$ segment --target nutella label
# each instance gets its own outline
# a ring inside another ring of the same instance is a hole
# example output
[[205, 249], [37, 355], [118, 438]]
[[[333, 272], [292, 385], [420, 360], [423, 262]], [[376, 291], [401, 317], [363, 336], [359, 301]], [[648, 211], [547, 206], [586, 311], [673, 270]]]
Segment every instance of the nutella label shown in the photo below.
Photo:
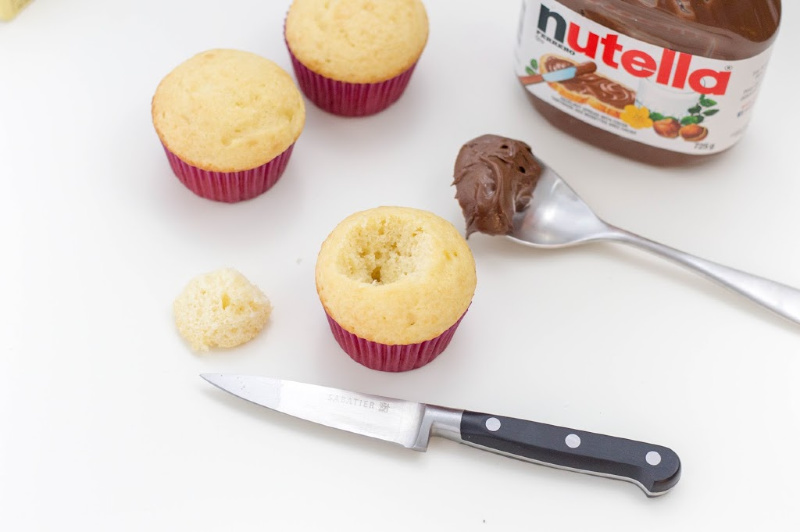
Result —
[[745, 60], [721, 61], [662, 48], [621, 34], [582, 16], [554, 0], [523, 0], [515, 61], [516, 74], [529, 92], [550, 105], [578, 119], [622, 137], [674, 152], [703, 155], [728, 149], [739, 140], [747, 124], [771, 50]]

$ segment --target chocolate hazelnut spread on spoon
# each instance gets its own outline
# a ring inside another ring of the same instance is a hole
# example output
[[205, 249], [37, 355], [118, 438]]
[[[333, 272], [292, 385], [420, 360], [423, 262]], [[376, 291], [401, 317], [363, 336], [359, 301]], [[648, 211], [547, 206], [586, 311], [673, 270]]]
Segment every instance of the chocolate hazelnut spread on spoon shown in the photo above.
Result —
[[456, 188], [456, 197], [463, 211], [467, 225], [466, 236], [478, 232], [494, 235], [509, 234], [513, 228], [513, 217], [516, 212], [525, 208], [530, 200], [541, 170], [529, 145], [521, 141], [494, 135], [488, 134], [475, 138], [463, 145], [456, 159], [454, 173], [454, 184]]
[[466, 143], [459, 152], [455, 166], [456, 196], [462, 208], [467, 225], [467, 234], [478, 231], [492, 235], [504, 235], [511, 240], [531, 247], [550, 249], [600, 241], [624, 243], [661, 256], [696, 272], [800, 325], [800, 290], [792, 287], [697, 257], [637, 235], [608, 223], [598, 217], [567, 183], [550, 168], [534, 157], [529, 146], [523, 142], [494, 135], [484, 135]]

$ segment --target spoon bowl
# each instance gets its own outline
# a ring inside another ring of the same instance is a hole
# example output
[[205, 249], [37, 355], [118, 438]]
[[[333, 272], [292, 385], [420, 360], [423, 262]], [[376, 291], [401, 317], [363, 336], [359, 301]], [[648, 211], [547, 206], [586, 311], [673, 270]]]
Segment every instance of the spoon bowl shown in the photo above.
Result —
[[800, 324], [800, 290], [783, 284], [700, 258], [645, 238], [607, 223], [598, 216], [559, 175], [540, 160], [538, 161], [543, 171], [533, 191], [532, 198], [527, 207], [514, 215], [512, 232], [507, 235], [513, 241], [536, 248], [561, 248], [591, 242], [606, 240], [624, 243], [653, 253], [694, 271], [715, 282], [746, 297], [783, 317]]
[[563, 179], [541, 161], [537, 160], [542, 168], [542, 172], [534, 190], [531, 200], [525, 210], [516, 213], [513, 220], [513, 231], [508, 237], [523, 244], [535, 247], [556, 248], [565, 247], [601, 239], [607, 233], [609, 228]]

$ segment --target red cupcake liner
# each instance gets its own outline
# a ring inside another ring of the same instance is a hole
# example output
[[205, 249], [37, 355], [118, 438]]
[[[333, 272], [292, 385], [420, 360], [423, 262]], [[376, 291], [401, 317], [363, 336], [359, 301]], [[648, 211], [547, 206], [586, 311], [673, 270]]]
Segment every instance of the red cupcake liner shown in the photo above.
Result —
[[247, 170], [232, 172], [221, 172], [204, 170], [186, 163], [164, 146], [165, 152], [174, 173], [183, 184], [198, 196], [215, 201], [233, 203], [248, 200], [263, 194], [277, 182], [285, 170], [295, 144], [291, 144], [286, 150], [270, 161], [258, 167]]
[[384, 110], [399, 99], [406, 89], [415, 68], [416, 62], [408, 69], [397, 76], [385, 81], [376, 83], [351, 83], [339, 81], [318, 74], [303, 65], [289, 49], [289, 53], [298, 84], [306, 96], [318, 107], [333, 114], [352, 117], [372, 115]]
[[442, 353], [449, 344], [466, 312], [453, 325], [440, 335], [430, 340], [413, 344], [389, 345], [366, 340], [344, 329], [332, 318], [326, 313], [327, 320], [334, 337], [342, 349], [355, 361], [371, 369], [388, 372], [398, 372], [407, 371], [419, 368], [429, 363]]

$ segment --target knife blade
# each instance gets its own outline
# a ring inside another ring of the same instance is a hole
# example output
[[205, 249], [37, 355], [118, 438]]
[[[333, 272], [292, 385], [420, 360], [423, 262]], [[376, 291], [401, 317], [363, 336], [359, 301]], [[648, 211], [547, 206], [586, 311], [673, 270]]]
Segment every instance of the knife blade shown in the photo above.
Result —
[[261, 376], [205, 373], [200, 376], [215, 386], [238, 397], [276, 411], [330, 427], [391, 442], [416, 451], [426, 451], [430, 436], [437, 436], [485, 450], [526, 461], [572, 471], [622, 480], [637, 484], [649, 498], [662, 495], [675, 486], [681, 475], [680, 459], [675, 452], [664, 446], [503, 416], [450, 408]]
[[572, 78], [576, 76], [577, 71], [577, 67], [570, 67], [546, 73], [542, 75], [543, 80], [547, 82], [558, 82], [567, 80]]
[[543, 82], [554, 83], [568, 80], [584, 74], [588, 74], [596, 71], [596, 64], [593, 62], [585, 62], [578, 65], [556, 70], [542, 74], [537, 74], [526, 76], [521, 76], [519, 78], [523, 85], [530, 85]]

